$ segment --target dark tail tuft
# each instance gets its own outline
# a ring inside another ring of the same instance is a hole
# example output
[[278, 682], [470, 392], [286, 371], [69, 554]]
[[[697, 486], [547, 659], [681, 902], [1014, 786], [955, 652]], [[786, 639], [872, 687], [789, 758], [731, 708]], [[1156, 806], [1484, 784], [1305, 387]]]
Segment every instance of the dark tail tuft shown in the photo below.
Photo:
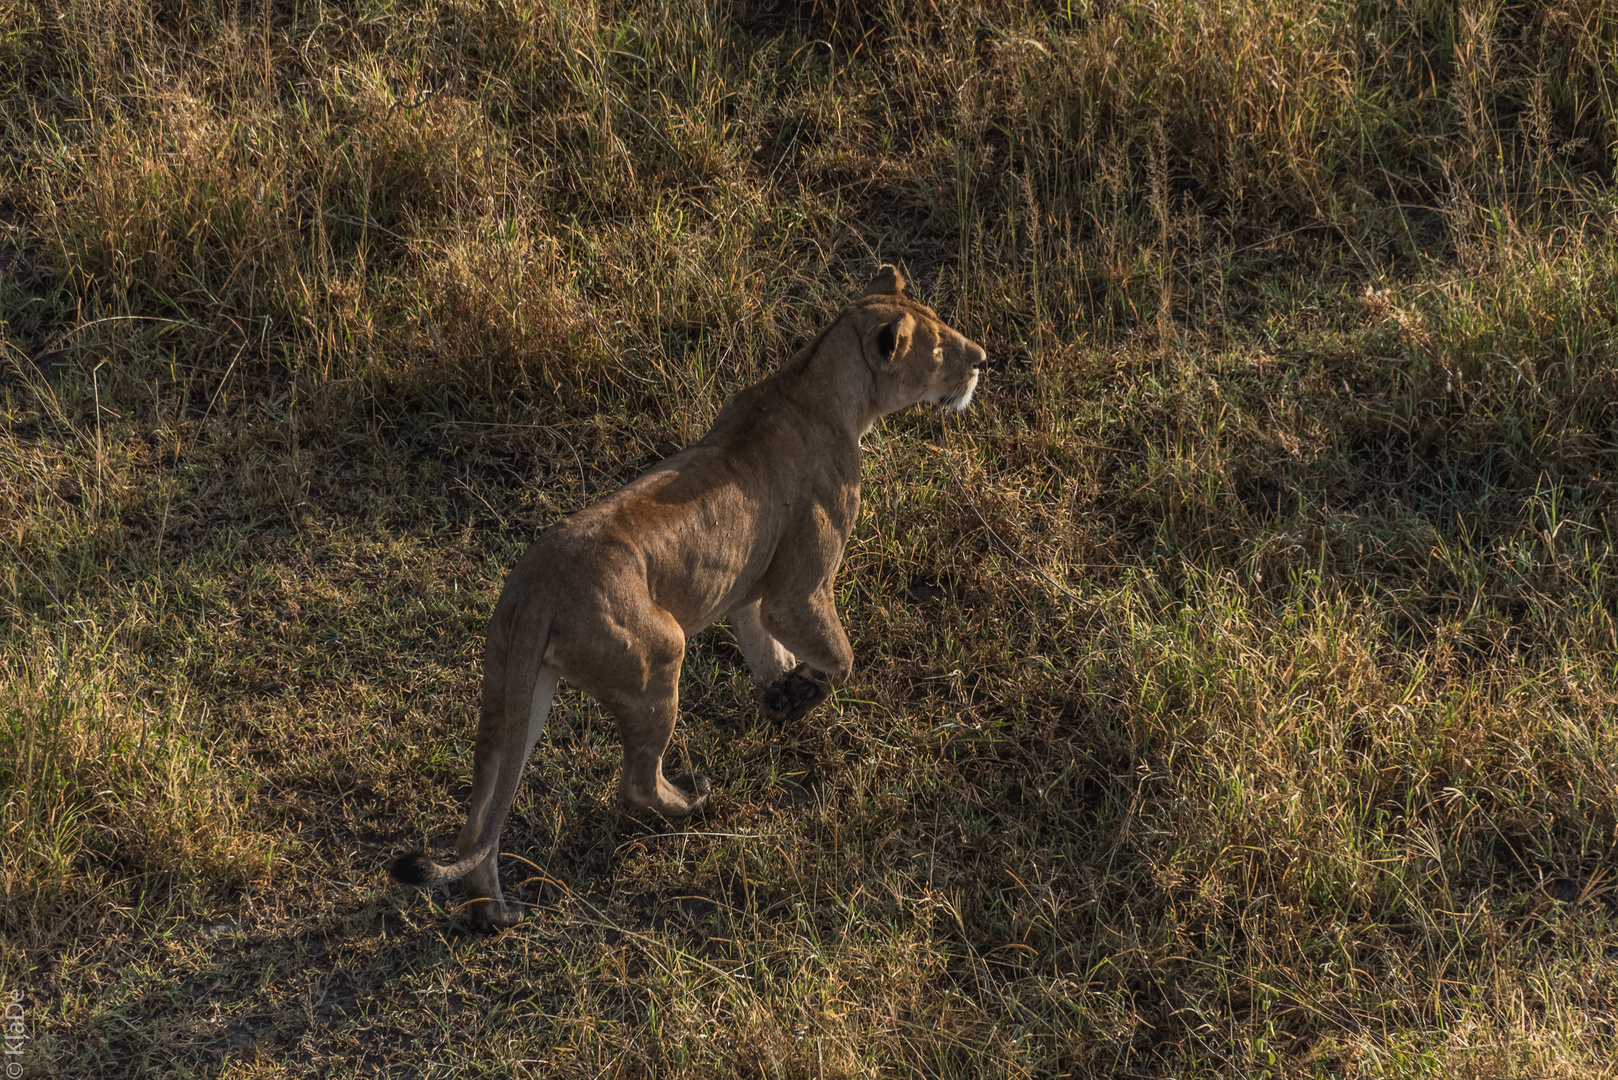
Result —
[[415, 851], [399, 856], [389, 866], [390, 876], [399, 883], [410, 886], [423, 886], [429, 883], [436, 865], [423, 851]]

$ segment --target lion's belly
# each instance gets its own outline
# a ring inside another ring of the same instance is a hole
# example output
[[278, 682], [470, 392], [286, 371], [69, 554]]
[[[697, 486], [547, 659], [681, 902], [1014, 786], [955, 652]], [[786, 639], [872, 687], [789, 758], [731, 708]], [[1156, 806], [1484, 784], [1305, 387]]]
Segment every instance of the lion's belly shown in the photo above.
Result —
[[672, 615], [689, 637], [752, 598], [774, 552], [777, 529], [771, 522], [770, 509], [756, 505], [727, 469], [715, 468], [710, 454], [707, 461], [688, 463], [677, 458], [577, 517], [577, 523], [641, 568], [650, 601]]
[[758, 586], [769, 564], [774, 545], [761, 536], [756, 521], [734, 514], [696, 514], [658, 535], [655, 540], [639, 542], [646, 561], [648, 590], [653, 602], [674, 616], [689, 637], [756, 597]]

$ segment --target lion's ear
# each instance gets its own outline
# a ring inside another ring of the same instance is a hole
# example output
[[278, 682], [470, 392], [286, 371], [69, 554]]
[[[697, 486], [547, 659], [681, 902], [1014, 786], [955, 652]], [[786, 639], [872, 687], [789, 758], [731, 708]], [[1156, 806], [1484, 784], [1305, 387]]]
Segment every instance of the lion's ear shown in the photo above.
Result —
[[890, 264], [885, 264], [880, 267], [876, 276], [859, 297], [859, 299], [882, 295], [904, 295], [905, 281], [896, 267]]
[[877, 350], [884, 362], [890, 362], [908, 347], [914, 329], [915, 319], [907, 312], [891, 322], [881, 326], [877, 332], [875, 342]]

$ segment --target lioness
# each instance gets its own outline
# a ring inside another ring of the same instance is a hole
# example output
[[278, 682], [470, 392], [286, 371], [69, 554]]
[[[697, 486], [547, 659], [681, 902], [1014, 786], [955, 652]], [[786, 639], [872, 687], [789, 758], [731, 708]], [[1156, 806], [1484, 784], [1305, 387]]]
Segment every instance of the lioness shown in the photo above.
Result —
[[860, 439], [880, 416], [923, 401], [963, 411], [972, 400], [985, 350], [945, 325], [932, 310], [906, 297], [900, 272], [884, 265], [862, 295], [775, 373], [733, 396], [700, 442], [668, 458], [618, 492], [544, 531], [512, 570], [489, 625], [469, 815], [450, 865], [437, 864], [420, 851], [399, 856], [390, 871], [400, 883], [431, 886], [465, 877], [472, 920], [489, 927], [515, 925], [522, 913], [504, 902], [497, 872], [499, 836], [528, 758], [541, 734], [561, 677], [600, 701], [617, 719], [624, 755], [619, 791], [623, 802], [679, 820], [705, 805], [712, 786], [704, 775], [665, 778], [661, 765], [677, 719], [678, 683], [687, 636], [727, 616], [755, 681], [759, 706], [765, 718], [781, 722], [803, 715], [849, 678], [853, 654], [834, 607], [833, 584], [859, 505]]

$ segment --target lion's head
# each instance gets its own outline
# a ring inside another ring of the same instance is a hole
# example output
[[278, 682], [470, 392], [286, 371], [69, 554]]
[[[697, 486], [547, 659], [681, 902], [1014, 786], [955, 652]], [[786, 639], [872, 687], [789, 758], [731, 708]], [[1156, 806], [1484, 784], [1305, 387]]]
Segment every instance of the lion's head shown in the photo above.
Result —
[[986, 355], [984, 349], [945, 324], [933, 310], [907, 297], [901, 273], [892, 265], [884, 265], [867, 289], [854, 301], [848, 312], [855, 320], [865, 360], [872, 373], [877, 407], [882, 415], [920, 402], [961, 411], [970, 405]]

